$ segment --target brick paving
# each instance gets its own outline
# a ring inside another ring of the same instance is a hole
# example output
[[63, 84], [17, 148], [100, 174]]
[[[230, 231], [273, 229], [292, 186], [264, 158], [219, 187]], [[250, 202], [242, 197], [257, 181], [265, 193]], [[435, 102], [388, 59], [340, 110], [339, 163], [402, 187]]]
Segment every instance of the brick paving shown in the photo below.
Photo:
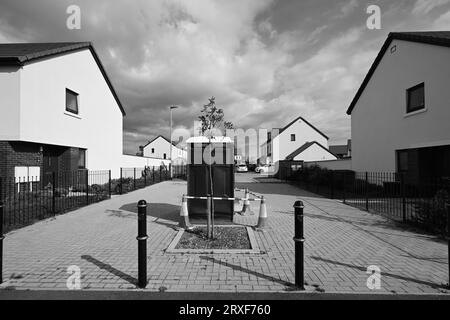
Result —
[[[446, 291], [440, 286], [448, 281], [448, 263], [446, 243], [431, 236], [399, 228], [383, 218], [366, 213], [333, 200], [325, 199], [286, 184], [246, 182], [237, 185], [241, 188], [247, 188], [266, 197], [269, 218], [267, 229], [255, 233], [261, 254], [170, 254], [165, 251], [175, 236], [181, 198], [186, 189], [186, 182], [174, 181], [159, 184], [69, 213], [7, 234], [4, 244], [4, 273], [5, 283], [0, 287], [12, 289], [67, 289], [66, 282], [68, 277], [67, 268], [72, 265], [80, 266], [82, 290], [106, 289], [111, 290], [134, 289], [137, 277], [136, 202], [143, 198], [149, 203], [148, 222], [148, 285], [146, 290], [157, 291], [220, 291], [224, 292], [249, 291], [291, 291], [294, 278], [293, 203], [299, 199], [305, 201], [306, 279], [308, 291], [360, 293], [438, 293]], [[366, 284], [368, 276], [367, 267], [371, 265], [377, 265], [382, 271], [381, 290], [369, 290]], [[244, 217], [236, 215], [235, 222], [250, 225], [256, 224], [257, 216]], [[259, 204], [252, 201], [252, 210], [258, 214]]]

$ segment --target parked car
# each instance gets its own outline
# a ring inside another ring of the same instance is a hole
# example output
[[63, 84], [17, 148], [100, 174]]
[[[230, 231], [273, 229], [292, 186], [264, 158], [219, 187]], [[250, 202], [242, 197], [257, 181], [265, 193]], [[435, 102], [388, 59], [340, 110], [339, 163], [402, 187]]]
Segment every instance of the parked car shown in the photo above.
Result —
[[237, 164], [236, 171], [237, 172], [241, 172], [241, 173], [245, 172], [249, 172], [248, 171], [247, 165], [243, 164], [239, 164], [238, 166]]
[[270, 164], [266, 164], [264, 165], [260, 165], [256, 167], [255, 172], [258, 173], [270, 173], [268, 172], [273, 171], [273, 166]]
[[256, 170], [257, 166], [256, 164], [248, 164], [248, 166], [247, 166], [249, 171], [252, 172], [254, 172]]

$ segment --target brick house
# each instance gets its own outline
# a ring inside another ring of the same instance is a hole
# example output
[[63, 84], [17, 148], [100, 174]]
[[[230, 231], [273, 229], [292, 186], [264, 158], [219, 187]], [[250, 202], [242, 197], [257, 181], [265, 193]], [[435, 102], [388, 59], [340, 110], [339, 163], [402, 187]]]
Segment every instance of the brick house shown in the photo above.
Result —
[[125, 114], [123, 107], [92, 44], [88, 42], [81, 43], [38, 43], [0, 44], [0, 176], [40, 176], [49, 172], [73, 171], [78, 169], [101, 170], [111, 170], [116, 177], [122, 162], [122, 121]]

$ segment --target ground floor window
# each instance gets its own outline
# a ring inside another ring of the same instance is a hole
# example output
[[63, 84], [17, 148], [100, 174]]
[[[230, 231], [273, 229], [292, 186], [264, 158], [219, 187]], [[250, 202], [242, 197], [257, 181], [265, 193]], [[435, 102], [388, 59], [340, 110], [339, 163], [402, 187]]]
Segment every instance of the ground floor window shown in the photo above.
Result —
[[396, 152], [397, 158], [397, 173], [404, 173], [408, 181], [421, 182], [425, 182], [431, 179], [442, 178], [450, 178], [450, 145], [440, 146], [413, 149], [399, 150]]
[[79, 149], [78, 167], [80, 169], [85, 169], [86, 167], [86, 150], [84, 149]]
[[403, 150], [401, 151], [397, 151], [397, 168], [399, 173], [403, 173], [408, 172], [409, 168], [409, 163], [408, 165], [409, 157], [408, 158], [409, 151], [407, 150]]

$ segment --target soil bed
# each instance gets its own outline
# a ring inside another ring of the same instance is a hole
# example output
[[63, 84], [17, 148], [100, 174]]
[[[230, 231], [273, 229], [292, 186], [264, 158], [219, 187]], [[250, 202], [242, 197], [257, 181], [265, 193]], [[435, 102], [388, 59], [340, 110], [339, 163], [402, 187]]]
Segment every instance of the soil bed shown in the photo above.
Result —
[[207, 231], [206, 227], [197, 227], [191, 231], [185, 231], [182, 236], [175, 249], [251, 249], [250, 240], [246, 228], [236, 226], [230, 227], [216, 226], [214, 229], [214, 239], [210, 240], [206, 239]]

